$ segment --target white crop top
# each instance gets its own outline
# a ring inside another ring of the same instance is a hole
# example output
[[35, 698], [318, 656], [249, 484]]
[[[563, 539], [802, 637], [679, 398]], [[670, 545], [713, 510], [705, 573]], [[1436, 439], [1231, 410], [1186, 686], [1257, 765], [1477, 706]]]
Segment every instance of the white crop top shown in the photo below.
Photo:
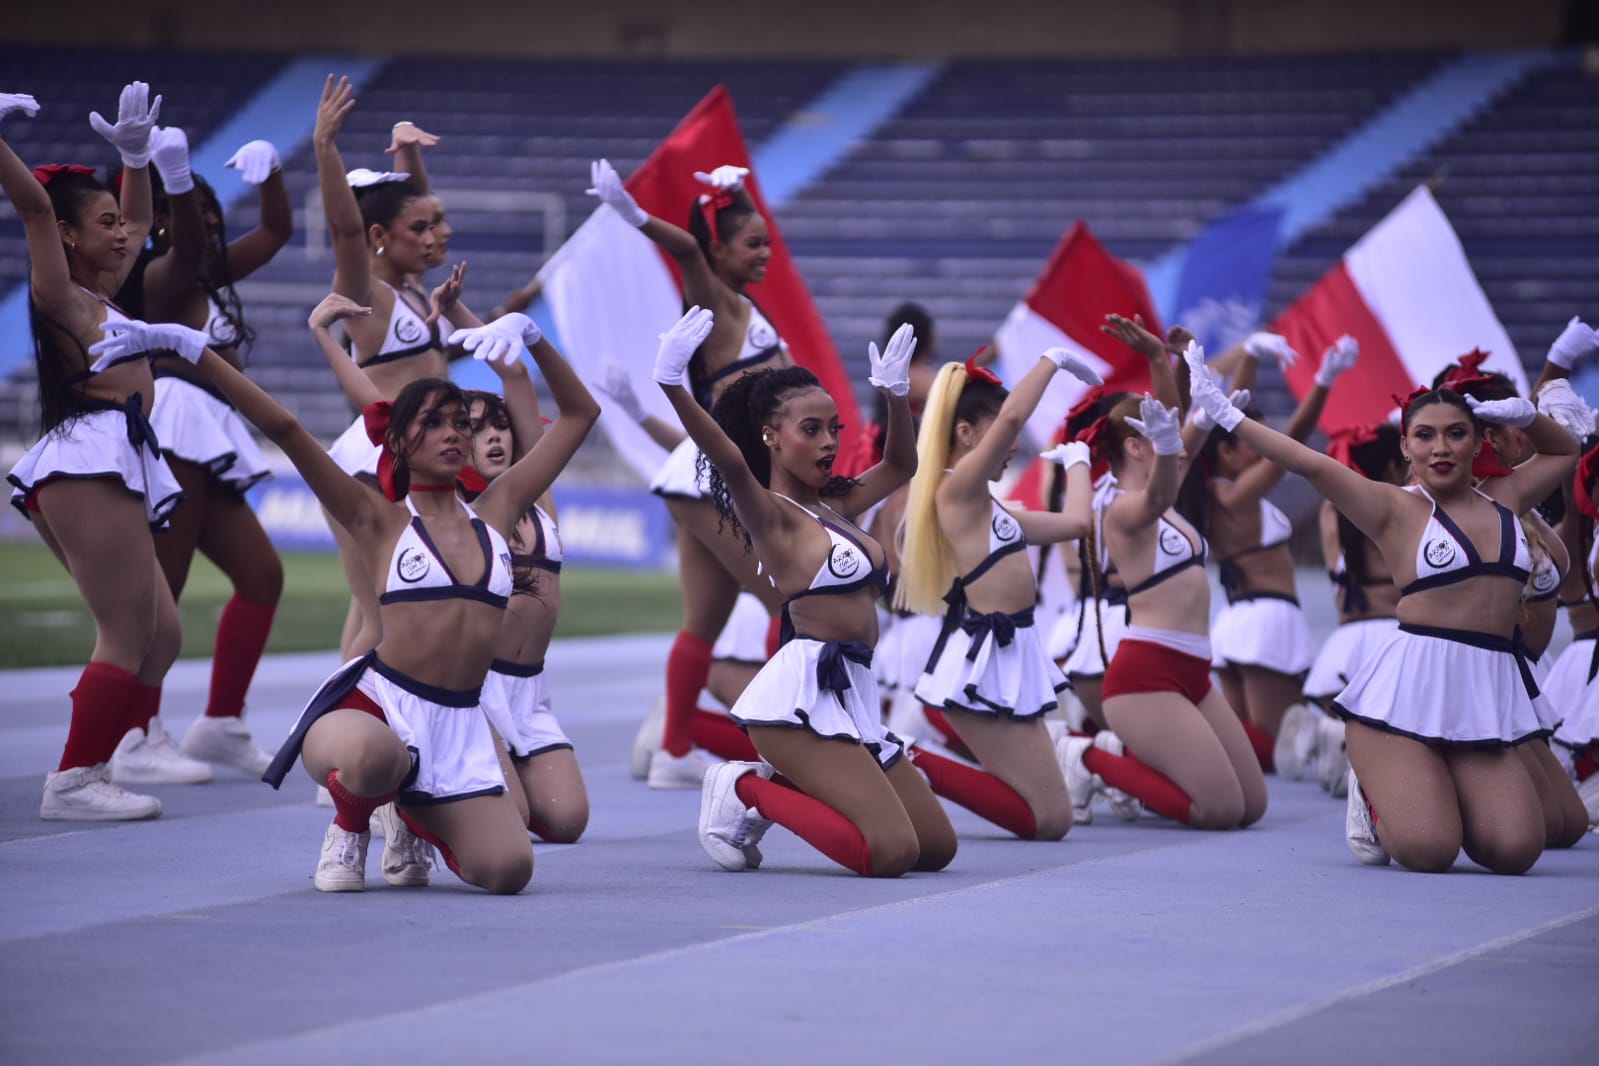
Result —
[[380, 604], [465, 598], [504, 608], [513, 589], [510, 550], [499, 532], [486, 525], [464, 501], [457, 501], [470, 517], [484, 556], [483, 574], [475, 583], [467, 584], [458, 580], [435, 547], [413, 503], [407, 498], [406, 505], [412, 516], [410, 523], [395, 545], [388, 569], [384, 591], [379, 598]]

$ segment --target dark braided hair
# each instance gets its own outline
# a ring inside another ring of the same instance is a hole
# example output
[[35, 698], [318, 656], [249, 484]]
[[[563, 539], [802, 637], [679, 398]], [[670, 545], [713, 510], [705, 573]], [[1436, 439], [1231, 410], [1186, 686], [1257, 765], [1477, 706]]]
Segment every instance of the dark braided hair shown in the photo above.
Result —
[[[726, 387], [710, 411], [712, 418], [739, 450], [746, 466], [762, 486], [769, 487], [771, 478], [771, 454], [763, 440], [763, 431], [790, 394], [809, 388], [820, 388], [820, 381], [808, 370], [798, 366], [745, 373]], [[708, 479], [711, 497], [719, 514], [718, 531], [727, 526], [743, 539], [747, 551], [753, 549], [749, 532], [739, 521], [726, 483], [721, 473], [701, 451], [696, 458], [696, 472]], [[843, 496], [859, 483], [859, 479], [834, 475], [820, 491], [822, 497]]]
[[[234, 339], [230, 346], [236, 348], [242, 356], [247, 354], [255, 339], [256, 333], [245, 320], [240, 299], [235, 288], [235, 280], [229, 272], [227, 260], [227, 238], [225, 216], [215, 191], [203, 177], [195, 175], [194, 181], [205, 209], [215, 212], [219, 222], [216, 244], [211, 248], [197, 281], [231, 328]], [[212, 337], [213, 343], [220, 343], [220, 338]]]

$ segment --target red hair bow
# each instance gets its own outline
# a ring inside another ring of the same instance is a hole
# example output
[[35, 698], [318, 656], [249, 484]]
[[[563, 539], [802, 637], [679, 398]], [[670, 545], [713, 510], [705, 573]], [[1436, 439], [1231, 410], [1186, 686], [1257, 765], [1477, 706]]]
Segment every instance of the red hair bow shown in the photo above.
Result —
[[33, 168], [32, 173], [41, 186], [48, 186], [55, 177], [65, 174], [78, 174], [93, 177], [95, 173], [93, 168], [85, 165], [77, 164], [47, 164]]
[[1108, 416], [1101, 416], [1076, 435], [1075, 440], [1086, 444], [1094, 454], [1099, 454], [1100, 444], [1112, 427]]
[[698, 199], [698, 206], [713, 242], [720, 241], [716, 220], [720, 211], [734, 205], [736, 201], [730, 193], [724, 190], [718, 190], [712, 193], [701, 195]]
[[1463, 394], [1475, 386], [1493, 383], [1494, 379], [1491, 375], [1482, 372], [1480, 367], [1491, 354], [1475, 348], [1471, 353], [1461, 356], [1455, 365], [1447, 369], [1441, 381], [1441, 387], [1447, 387]]
[[1070, 422], [1076, 419], [1086, 412], [1089, 408], [1100, 401], [1106, 393], [1106, 386], [1094, 386], [1087, 390], [1079, 399], [1068, 412], [1065, 421]]
[[475, 497], [485, 491], [488, 487], [489, 481], [471, 464], [464, 466], [456, 481], [457, 486], [463, 491]]
[[1481, 447], [1472, 464], [1472, 474], [1474, 479], [1507, 476], [1513, 472], [1499, 460], [1492, 443], [1484, 436], [1481, 440]]
[[1351, 426], [1342, 428], [1333, 433], [1329, 441], [1327, 452], [1329, 456], [1350, 469], [1365, 476], [1365, 472], [1352, 459], [1352, 450], [1374, 443], [1379, 437], [1380, 426], [1373, 424], [1371, 425]]
[[986, 367], [976, 365], [976, 357], [986, 349], [987, 345], [965, 361], [964, 367], [968, 380], [984, 381], [993, 385], [1003, 387], [1001, 379], [991, 370]]
[[362, 414], [364, 427], [369, 441], [381, 449], [377, 467], [377, 477], [384, 496], [391, 501], [398, 501], [402, 498], [396, 487], [394, 479], [394, 458], [386, 443], [392, 416], [392, 404], [387, 401], [375, 401], [364, 408]]
[[1401, 397], [1396, 394], [1391, 394], [1391, 398], [1398, 407], [1401, 413], [1401, 421], [1408, 416], [1408, 412], [1413, 402], [1418, 398], [1433, 390], [1418, 385], [1407, 397]]
[[1599, 521], [1599, 503], [1595, 499], [1591, 489], [1599, 475], [1599, 444], [1588, 450], [1581, 458], [1574, 474], [1573, 493], [1576, 505], [1580, 513]]

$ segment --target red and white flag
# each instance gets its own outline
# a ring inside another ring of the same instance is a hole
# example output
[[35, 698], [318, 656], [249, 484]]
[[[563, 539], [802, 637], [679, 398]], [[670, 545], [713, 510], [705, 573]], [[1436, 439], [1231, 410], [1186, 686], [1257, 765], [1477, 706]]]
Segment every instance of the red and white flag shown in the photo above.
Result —
[[1405, 397], [1417, 387], [1429, 385], [1440, 370], [1476, 348], [1490, 353], [1482, 369], [1505, 373], [1525, 394], [1527, 384], [1520, 359], [1473, 273], [1458, 238], [1428, 188], [1419, 187], [1349, 249], [1340, 261], [1272, 324], [1303, 357], [1286, 374], [1291, 390], [1301, 398], [1311, 387], [1321, 354], [1342, 334], [1352, 335], [1360, 344], [1359, 361], [1332, 389], [1320, 426], [1328, 434], [1342, 427], [1380, 422], [1395, 409], [1394, 396]]
[[[683, 306], [675, 264], [643, 234], [603, 205], [597, 209], [543, 267], [544, 291], [569, 358], [586, 378], [594, 379], [605, 362], [619, 362], [629, 373], [636, 391], [648, 411], [676, 423], [672, 410], [651, 376], [659, 335], [682, 316]], [[838, 404], [841, 419], [849, 426], [860, 425], [854, 392], [820, 316], [765, 203], [726, 88], [717, 85], [624, 183], [644, 211], [685, 228], [699, 196], [709, 190], [692, 176], [724, 164], [752, 168], [745, 186], [769, 225], [772, 249], [765, 280], [750, 293], [787, 343], [796, 362], [813, 371]], [[607, 406], [600, 423], [619, 452], [646, 479], [654, 474], [666, 455], [625, 413]]]
[[[1111, 390], [1142, 393], [1151, 387], [1146, 360], [1101, 330], [1106, 315], [1141, 316], [1146, 328], [1162, 336], [1158, 315], [1139, 270], [1110, 254], [1080, 219], [1056, 246], [1046, 266], [1025, 298], [1014, 308], [996, 334], [1000, 350], [999, 368], [1005, 381], [1015, 383], [1031, 369], [1044, 351], [1055, 346], [1069, 349], [1093, 365]], [[1087, 387], [1070, 374], [1056, 374], [1027, 425], [1027, 435], [1035, 451], [1049, 447], [1058, 428]], [[1041, 507], [1041, 465], [1036, 460], [1020, 477], [1008, 496], [1031, 507]]]

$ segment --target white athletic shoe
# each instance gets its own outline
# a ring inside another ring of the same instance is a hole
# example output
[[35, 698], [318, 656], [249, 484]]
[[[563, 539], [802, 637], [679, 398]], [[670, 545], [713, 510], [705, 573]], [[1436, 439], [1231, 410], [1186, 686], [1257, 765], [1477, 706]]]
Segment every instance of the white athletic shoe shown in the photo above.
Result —
[[1287, 708], [1281, 721], [1274, 746], [1273, 759], [1276, 775], [1285, 780], [1302, 780], [1306, 778], [1314, 764], [1317, 737], [1316, 718], [1321, 717], [1320, 712], [1312, 709], [1300, 702]]
[[1370, 808], [1351, 766], [1347, 776], [1346, 839], [1350, 850], [1361, 863], [1368, 865], [1388, 865], [1390, 857], [1377, 836]]
[[756, 809], [746, 807], [737, 794], [737, 783], [745, 774], [756, 773], [769, 780], [774, 769], [764, 763], [724, 762], [712, 766], [705, 775], [702, 791], [698, 831], [699, 840], [706, 853], [723, 868], [730, 871], [758, 868], [763, 859], [757, 843], [773, 822], [759, 815]]
[[1577, 791], [1587, 811], [1590, 829], [1599, 833], [1599, 772], [1590, 776], [1585, 780], [1577, 784]]
[[660, 749], [664, 735], [665, 711], [665, 696], [660, 696], [641, 723], [633, 741], [630, 756], [630, 774], [634, 780], [645, 780], [650, 774], [653, 754]]
[[129, 792], [111, 783], [107, 766], [103, 764], [50, 772], [46, 778], [40, 808], [40, 816], [43, 820], [88, 821], [143, 820], [159, 817], [163, 811], [159, 798]]
[[193, 759], [230, 766], [254, 777], [260, 777], [270, 764], [272, 756], [255, 745], [249, 728], [241, 717], [220, 717], [200, 716], [187, 730], [182, 743], [182, 751]]
[[683, 757], [674, 756], [662, 749], [653, 752], [646, 781], [649, 788], [662, 790], [684, 790], [701, 788], [708, 770], [722, 762], [704, 749], [692, 748]]
[[1323, 787], [1335, 798], [1345, 798], [1348, 784], [1348, 773], [1349, 765], [1345, 741], [1345, 723], [1341, 720], [1324, 716], [1317, 722], [1318, 735], [1316, 773]]
[[[1123, 822], [1137, 821], [1144, 812], [1144, 805], [1139, 799], [1121, 790], [1110, 787], [1096, 776], [1095, 780], [1101, 783], [1100, 798], [1104, 799], [1114, 815]], [[1101, 730], [1092, 737], [1092, 746], [1121, 757], [1125, 752], [1124, 745], [1114, 733], [1108, 730]]]
[[1083, 761], [1084, 754], [1095, 745], [1090, 737], [1068, 735], [1056, 746], [1056, 754], [1066, 780], [1073, 808], [1074, 824], [1091, 824], [1093, 819], [1092, 804], [1095, 795], [1104, 789], [1104, 783], [1087, 769]]
[[356, 833], [345, 830], [335, 822], [329, 823], [314, 880], [316, 889], [323, 892], [364, 892], [365, 884], [364, 869], [370, 834], [366, 832]]
[[373, 813], [371, 824], [373, 835], [381, 834], [385, 842], [381, 862], [383, 877], [389, 885], [397, 887], [426, 887], [429, 883], [429, 872], [433, 863], [434, 851], [431, 845], [416, 835], [400, 816], [394, 802], [382, 804]]
[[159, 717], [151, 718], [147, 732], [136, 729], [129, 730], [118, 744], [110, 762], [112, 779], [119, 784], [149, 785], [154, 784], [197, 784], [211, 781], [214, 775], [210, 765], [185, 755], [165, 729]]
[[336, 807], [330, 791], [323, 785], [316, 786], [315, 805], [320, 807], [331, 808]]

